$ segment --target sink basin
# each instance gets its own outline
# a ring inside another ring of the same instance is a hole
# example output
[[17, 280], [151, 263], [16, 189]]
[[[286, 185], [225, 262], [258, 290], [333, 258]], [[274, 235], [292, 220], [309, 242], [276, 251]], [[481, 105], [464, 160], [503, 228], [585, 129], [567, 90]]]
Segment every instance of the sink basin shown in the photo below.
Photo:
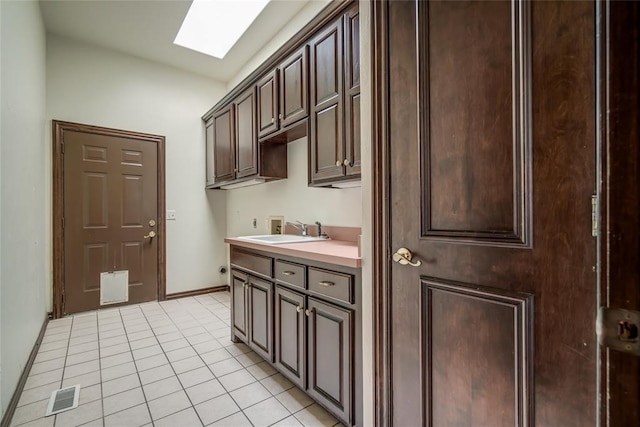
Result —
[[266, 235], [248, 236], [244, 236], [238, 237], [238, 239], [250, 241], [267, 244], [281, 244], [294, 243], [313, 242], [318, 241], [329, 240], [331, 239], [312, 236], [290, 235]]

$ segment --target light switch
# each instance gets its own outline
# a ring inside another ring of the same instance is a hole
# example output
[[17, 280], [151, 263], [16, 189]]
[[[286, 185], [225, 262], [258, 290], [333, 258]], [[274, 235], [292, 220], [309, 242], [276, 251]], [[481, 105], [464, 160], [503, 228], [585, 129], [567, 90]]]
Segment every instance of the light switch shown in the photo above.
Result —
[[174, 210], [167, 210], [167, 220], [176, 220], [176, 211]]

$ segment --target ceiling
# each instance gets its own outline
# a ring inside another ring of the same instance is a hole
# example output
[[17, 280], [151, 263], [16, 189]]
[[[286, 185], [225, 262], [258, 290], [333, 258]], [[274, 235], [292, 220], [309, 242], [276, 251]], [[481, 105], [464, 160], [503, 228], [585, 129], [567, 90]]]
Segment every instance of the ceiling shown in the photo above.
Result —
[[[124, 1], [102, 0], [40, 0], [43, 17], [47, 32], [111, 49], [128, 54], [190, 71], [225, 83], [232, 79], [245, 64], [270, 40], [305, 6], [312, 0], [272, 0], [264, 9], [245, 33], [222, 60], [205, 55], [173, 44], [174, 39], [191, 4], [191, 0], [130, 0]], [[240, 5], [240, 1], [232, 0]]]

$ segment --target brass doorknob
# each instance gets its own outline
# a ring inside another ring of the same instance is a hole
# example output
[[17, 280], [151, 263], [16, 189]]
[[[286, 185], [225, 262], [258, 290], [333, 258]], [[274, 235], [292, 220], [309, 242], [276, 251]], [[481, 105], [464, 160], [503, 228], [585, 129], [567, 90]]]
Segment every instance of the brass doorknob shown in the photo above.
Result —
[[410, 265], [416, 267], [421, 266], [421, 261], [419, 260], [412, 262], [413, 257], [411, 251], [406, 248], [402, 247], [394, 253], [392, 258], [394, 262], [396, 262], [402, 265]]
[[156, 235], [155, 231], [150, 231], [148, 235], [143, 236], [144, 239], [151, 239], [155, 237], [156, 237]]

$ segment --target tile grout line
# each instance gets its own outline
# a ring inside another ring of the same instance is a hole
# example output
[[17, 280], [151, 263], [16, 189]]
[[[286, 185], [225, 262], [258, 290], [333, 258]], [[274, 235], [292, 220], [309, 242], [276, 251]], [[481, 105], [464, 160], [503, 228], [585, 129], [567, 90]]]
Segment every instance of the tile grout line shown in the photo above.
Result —
[[[145, 403], [152, 425], [154, 420], [153, 419], [146, 396], [140, 375], [133, 353], [129, 339], [126, 326], [120, 309], [118, 309], [125, 334], [126, 339], [136, 372]], [[145, 321], [151, 330], [151, 327], [148, 323], [146, 316], [142, 313]], [[104, 410], [103, 413], [103, 427], [105, 427], [104, 420]], [[131, 409], [132, 408], [127, 408], [123, 410]], [[143, 311], [140, 309], [141, 313]], [[114, 365], [117, 366], [119, 365]], [[112, 415], [114, 414], [109, 414]]]

